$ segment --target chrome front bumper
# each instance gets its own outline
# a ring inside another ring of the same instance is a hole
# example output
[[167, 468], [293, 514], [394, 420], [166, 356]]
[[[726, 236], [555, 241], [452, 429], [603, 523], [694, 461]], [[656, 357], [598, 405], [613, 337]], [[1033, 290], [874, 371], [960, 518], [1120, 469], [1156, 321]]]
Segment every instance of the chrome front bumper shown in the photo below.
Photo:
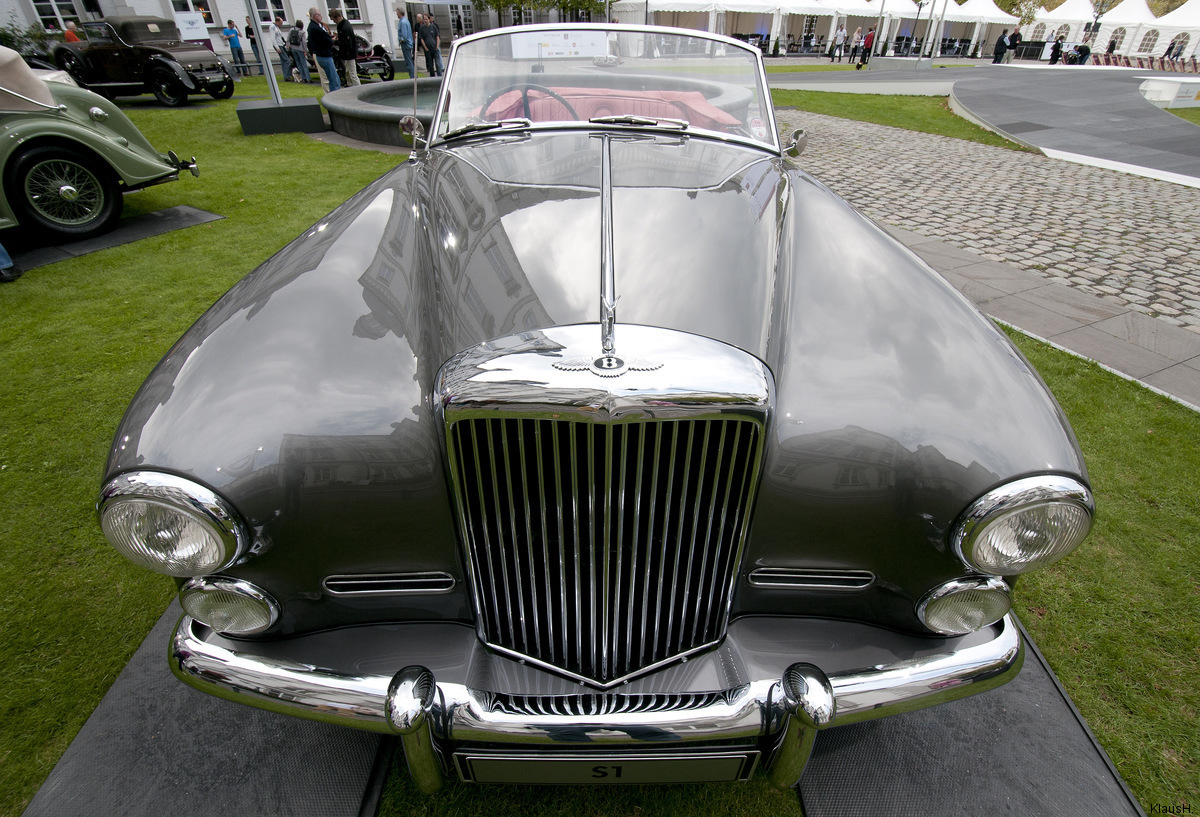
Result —
[[[421, 789], [436, 790], [450, 765], [441, 759], [461, 745], [502, 745], [539, 751], [606, 752], [667, 746], [681, 748], [739, 743], [764, 747], [773, 783], [788, 788], [799, 780], [818, 730], [918, 709], [989, 690], [1013, 678], [1021, 667], [1025, 648], [1012, 615], [971, 636], [942, 640], [880, 635], [895, 656], [909, 643], [942, 646], [912, 650], [910, 657], [862, 668], [832, 667], [835, 655], [864, 653], [846, 641], [874, 628], [846, 623], [758, 619], [735, 623], [712, 661], [718, 676], [736, 683], [714, 687], [703, 666], [683, 674], [668, 669], [610, 693], [591, 692], [524, 665], [508, 676], [493, 655], [479, 659], [483, 672], [463, 661], [447, 663], [447, 655], [472, 651], [475, 631], [454, 624], [398, 625], [387, 632], [388, 643], [403, 642], [395, 655], [376, 660], [334, 660], [374, 649], [354, 642], [377, 628], [353, 628], [336, 637], [310, 636], [292, 640], [286, 653], [258, 642], [225, 640], [185, 615], [176, 627], [170, 653], [172, 671], [183, 681], [210, 694], [286, 714], [401, 736], [410, 770]], [[308, 639], [318, 660], [324, 655], [337, 670], [295, 660], [296, 642]], [[378, 664], [403, 658], [408, 659], [398, 672], [379, 671]], [[570, 701], [589, 701], [581, 709]]]

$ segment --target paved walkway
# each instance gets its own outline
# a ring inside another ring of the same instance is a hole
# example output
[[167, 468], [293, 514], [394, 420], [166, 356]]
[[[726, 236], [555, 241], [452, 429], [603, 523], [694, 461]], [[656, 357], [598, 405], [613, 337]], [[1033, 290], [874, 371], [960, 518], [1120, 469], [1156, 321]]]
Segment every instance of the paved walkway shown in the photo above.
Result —
[[804, 112], [779, 110], [780, 128], [805, 127], [810, 137], [800, 165], [895, 234], [992, 316], [1142, 382], [1196, 408], [1200, 402], [1200, 192], [1195, 188], [1002, 148]]

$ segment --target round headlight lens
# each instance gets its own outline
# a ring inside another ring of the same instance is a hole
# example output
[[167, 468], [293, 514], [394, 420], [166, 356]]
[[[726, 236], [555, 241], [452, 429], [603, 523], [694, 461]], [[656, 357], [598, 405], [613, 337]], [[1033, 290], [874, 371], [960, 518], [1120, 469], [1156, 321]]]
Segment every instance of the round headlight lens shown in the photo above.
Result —
[[104, 487], [98, 508], [101, 527], [111, 544], [128, 559], [153, 571], [176, 576], [197, 576], [223, 568], [240, 556], [248, 540], [245, 529], [225, 502], [209, 489], [182, 478], [150, 472], [135, 472], [115, 478]]
[[960, 635], [976, 631], [997, 621], [1007, 614], [1011, 608], [1010, 592], [1006, 583], [996, 578], [979, 578], [975, 579], [960, 579], [945, 583], [929, 592], [918, 605], [918, 615], [924, 625], [933, 631], [946, 635]]
[[252, 635], [268, 629], [278, 619], [278, 606], [271, 597], [253, 584], [240, 580], [220, 578], [209, 579], [197, 578], [188, 582], [180, 592], [181, 606], [188, 615], [222, 634], [235, 635]]
[[1086, 537], [1090, 529], [1095, 506], [1089, 490], [1077, 481], [1064, 477], [1048, 476], [1023, 479], [989, 492], [971, 505], [954, 533], [954, 548], [967, 565], [985, 573], [1003, 575], [1016, 575], [1054, 563], [1072, 552]]

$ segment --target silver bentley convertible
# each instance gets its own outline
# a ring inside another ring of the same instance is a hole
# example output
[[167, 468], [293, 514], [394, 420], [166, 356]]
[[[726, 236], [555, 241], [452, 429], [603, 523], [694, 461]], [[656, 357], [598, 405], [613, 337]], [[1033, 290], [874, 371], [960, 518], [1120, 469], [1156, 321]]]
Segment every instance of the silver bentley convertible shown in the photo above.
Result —
[[450, 779], [475, 782], [639, 783], [745, 779], [760, 768], [784, 788], [799, 780], [818, 731], [962, 698], [1009, 681], [1022, 666], [1023, 644], [1010, 609], [1014, 578], [1065, 557], [1088, 535], [1094, 509], [1084, 462], [1065, 417], [1036, 373], [998, 329], [927, 266], [796, 165], [803, 133], [779, 140], [759, 52], [729, 38], [675, 29], [577, 24], [495, 30], [458, 40], [428, 130], [409, 120], [416, 145], [409, 159], [356, 195], [235, 286], [176, 343], [136, 395], [115, 436], [97, 508], [111, 544], [139, 565], [177, 577], [183, 611], [169, 650], [174, 674], [197, 689], [269, 710], [401, 736], [411, 775], [427, 791]]

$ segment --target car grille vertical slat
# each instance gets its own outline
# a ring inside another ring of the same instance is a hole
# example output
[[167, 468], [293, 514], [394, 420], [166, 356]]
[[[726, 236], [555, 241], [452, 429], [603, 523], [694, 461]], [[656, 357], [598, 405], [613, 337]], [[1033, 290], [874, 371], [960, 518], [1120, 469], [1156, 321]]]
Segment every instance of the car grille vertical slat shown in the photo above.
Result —
[[645, 420], [613, 422], [492, 416], [458, 419], [449, 429], [457, 493], [482, 636], [490, 645], [601, 685], [610, 684], [718, 641], [724, 633], [757, 464], [760, 426], [742, 418]]

